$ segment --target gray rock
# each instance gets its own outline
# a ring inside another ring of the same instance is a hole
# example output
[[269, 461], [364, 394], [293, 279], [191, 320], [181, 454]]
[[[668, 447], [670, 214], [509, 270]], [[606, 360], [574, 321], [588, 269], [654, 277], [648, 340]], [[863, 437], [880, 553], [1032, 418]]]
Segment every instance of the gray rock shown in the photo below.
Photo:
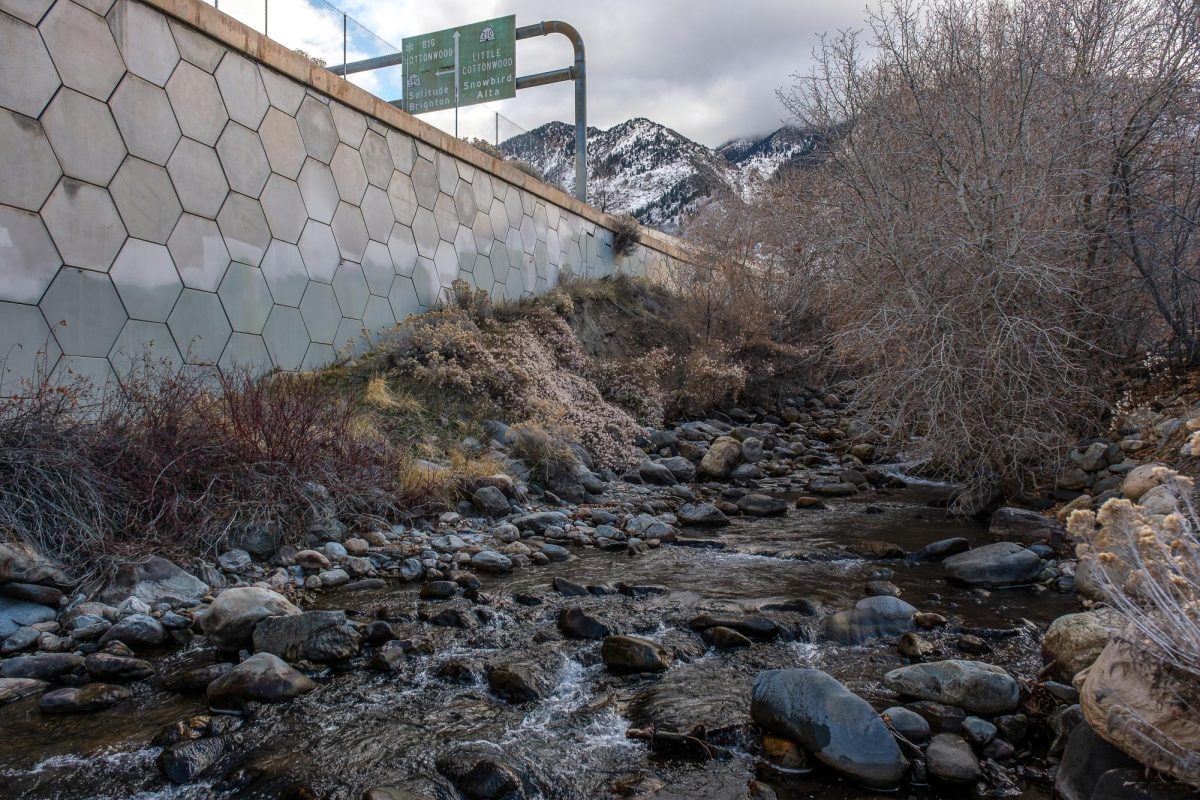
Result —
[[506, 702], [517, 704], [541, 700], [553, 687], [553, 682], [540, 662], [528, 660], [498, 664], [490, 667], [488, 673], [488, 686], [491, 691]]
[[424, 572], [424, 567], [419, 559], [414, 557], [410, 557], [400, 562], [399, 569], [400, 576], [403, 580], [411, 582], [416, 580], [423, 576]]
[[911, 555], [909, 560], [918, 561], [938, 561], [950, 556], [965, 552], [971, 548], [967, 539], [962, 537], [954, 537], [933, 542], [926, 545]]
[[1070, 733], [1054, 780], [1054, 791], [1065, 800], [1093, 800], [1096, 787], [1103, 775], [1114, 769], [1141, 767], [1123, 751], [1099, 737], [1086, 721], [1081, 720]]
[[1037, 578], [1043, 567], [1043, 562], [1035, 553], [1018, 544], [1010, 542], [998, 542], [946, 558], [942, 563], [949, 578], [960, 583], [975, 587], [996, 588], [1029, 584]]
[[478, 488], [472, 495], [472, 502], [479, 511], [491, 517], [502, 517], [510, 513], [511, 509], [508, 499], [500, 489], [494, 486], [485, 485]]
[[19, 628], [45, 622], [53, 621], [57, 614], [56, 609], [43, 605], [15, 599], [0, 597], [0, 639], [6, 638], [16, 632]]
[[673, 456], [666, 458], [660, 459], [658, 463], [670, 470], [672, 474], [678, 482], [683, 483], [692, 481], [695, 477], [696, 471], [695, 465], [686, 458], [679, 456]]
[[752, 717], [764, 730], [798, 742], [830, 768], [872, 788], [887, 790], [897, 788], [908, 767], [893, 736], [878, 714], [866, 701], [851, 693], [835, 679], [820, 670], [810, 669], [768, 670], [759, 674], [754, 685], [751, 704]]
[[42, 695], [39, 701], [39, 709], [46, 714], [59, 714], [84, 713], [104, 709], [130, 698], [130, 690], [122, 686], [99, 683], [90, 683], [79, 687], [66, 687], [49, 691]]
[[209, 593], [209, 586], [198, 578], [186, 572], [168, 560], [154, 555], [142, 562], [123, 565], [107, 588], [100, 595], [100, 600], [109, 603], [118, 603], [131, 595], [152, 606], [162, 602], [176, 603], [197, 600]]
[[0, 662], [0, 677], [33, 679], [52, 682], [67, 676], [84, 675], [84, 658], [72, 653], [37, 653], [10, 658]]
[[685, 525], [698, 527], [715, 526], [725, 526], [730, 524], [729, 518], [712, 503], [705, 502], [697, 504], [686, 504], [680, 508], [678, 514], [680, 522]]
[[643, 461], [638, 469], [638, 475], [644, 483], [652, 485], [669, 486], [677, 484], [679, 482], [672, 471], [664, 465], [651, 461]]
[[569, 523], [568, 517], [560, 512], [547, 511], [545, 512], [536, 512], [520, 515], [511, 520], [512, 524], [523, 530], [530, 530], [539, 535], [545, 533], [546, 528], [553, 526], [562, 527]]
[[667, 670], [671, 661], [670, 655], [664, 647], [652, 641], [638, 637], [617, 635], [605, 638], [601, 648], [601, 656], [608, 670], [617, 674], [628, 674], [652, 672], [661, 672]]
[[753, 516], [776, 516], [786, 514], [789, 505], [786, 500], [761, 494], [749, 494], [744, 496], [737, 501], [737, 506], [743, 513]]
[[208, 686], [207, 695], [210, 705], [215, 710], [230, 711], [242, 711], [247, 702], [280, 702], [313, 691], [317, 686], [309, 678], [288, 665], [275, 655], [268, 653], [257, 653], [231, 669]]
[[255, 652], [268, 652], [290, 662], [308, 659], [315, 660], [307, 653], [307, 646], [312, 638], [328, 628], [335, 628], [346, 624], [346, 614], [342, 611], [329, 611], [315, 610], [293, 615], [267, 617], [258, 622], [253, 631], [252, 641]]
[[558, 619], [558, 628], [563, 635], [570, 638], [599, 640], [609, 636], [612, 632], [609, 627], [595, 618], [586, 614], [578, 605], [562, 610]]
[[931, 729], [929, 723], [923, 717], [912, 711], [901, 706], [895, 706], [883, 711], [882, 716], [896, 732], [912, 743], [920, 745], [928, 741], [931, 735]]
[[350, 579], [349, 573], [345, 569], [339, 568], [334, 568], [317, 573], [322, 588], [336, 588], [344, 585], [348, 583]]
[[913, 618], [918, 609], [898, 598], [889, 596], [866, 597], [857, 602], [853, 608], [839, 611], [826, 618], [825, 630], [827, 638], [842, 644], [859, 644], [877, 638], [895, 635], [915, 629]]
[[483, 550], [471, 557], [470, 563], [472, 568], [481, 572], [498, 573], [510, 572], [513, 568], [513, 562], [509, 557], [494, 550]]
[[1001, 668], [980, 662], [960, 660], [945, 660], [901, 667], [885, 674], [884, 683], [890, 689], [904, 695], [951, 705], [975, 714], [1001, 714], [1015, 710], [1019, 700], [1019, 687], [1014, 678]]
[[101, 681], [127, 681], [140, 680], [156, 674], [154, 668], [148, 661], [102, 652], [96, 652], [85, 657], [85, 667], [90, 675], [95, 679]]
[[552, 562], [562, 562], [568, 560], [571, 554], [567, 548], [551, 543], [546, 543], [541, 546], [540, 551]]
[[158, 620], [145, 614], [133, 614], [122, 619], [108, 629], [100, 639], [100, 644], [103, 645], [111, 641], [119, 641], [135, 649], [154, 647], [164, 642], [167, 637], [167, 631]]
[[982, 779], [983, 775], [978, 759], [967, 742], [957, 735], [948, 733], [939, 733], [935, 735], [926, 751], [926, 761], [930, 775], [944, 781], [959, 783], [974, 783]]
[[759, 480], [764, 477], [764, 472], [758, 465], [749, 463], [736, 466], [730, 473], [729, 477], [731, 481], [738, 482], [745, 482]]
[[1010, 507], [999, 508], [992, 516], [989, 525], [989, 532], [993, 538], [999, 541], [1015, 542], [1026, 546], [1040, 543], [1055, 546], [1061, 544], [1065, 536], [1065, 529], [1056, 520], [1033, 511]]
[[340, 626], [325, 628], [314, 635], [305, 643], [304, 654], [307, 660], [319, 663], [329, 663], [346, 661], [356, 656], [361, 648], [362, 636], [356, 627], [350, 624], [344, 624]]
[[225, 736], [214, 736], [177, 742], [166, 747], [162, 750], [156, 760], [159, 770], [167, 780], [176, 785], [192, 783], [203, 773], [217, 762], [232, 747], [233, 739]]
[[996, 735], [997, 729], [994, 724], [975, 716], [969, 716], [964, 719], [962, 727], [962, 734], [974, 747], [979, 748], [985, 747]]
[[3, 644], [0, 647], [0, 655], [7, 656], [26, 650], [37, 643], [41, 634], [38, 630], [31, 627], [22, 627], [3, 640]]
[[277, 551], [282, 539], [282, 535], [279, 525], [273, 522], [253, 522], [240, 524], [232, 530], [228, 537], [228, 544], [231, 548], [243, 550], [260, 560], [267, 560]]
[[234, 651], [251, 645], [254, 628], [260, 621], [268, 617], [300, 614], [301, 610], [278, 593], [258, 587], [234, 587], [221, 592], [205, 612], [199, 617], [201, 628], [212, 643], [221, 650]]
[[219, 567], [226, 572], [236, 574], [248, 570], [252, 565], [253, 561], [251, 556], [247, 551], [239, 549], [232, 549], [220, 554], [217, 559]]

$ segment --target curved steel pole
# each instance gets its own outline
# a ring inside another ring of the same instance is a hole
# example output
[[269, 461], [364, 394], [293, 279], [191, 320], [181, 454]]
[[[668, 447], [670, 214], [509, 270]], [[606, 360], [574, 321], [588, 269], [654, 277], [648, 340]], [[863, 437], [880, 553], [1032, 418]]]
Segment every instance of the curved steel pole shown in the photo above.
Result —
[[[587, 164], [586, 77], [585, 46], [580, 33], [571, 25], [563, 21], [551, 20], [517, 28], [516, 40], [555, 33], [566, 36], [571, 42], [574, 52], [574, 64], [568, 75], [575, 83], [576, 159], [575, 196], [582, 202], [587, 202]], [[537, 81], [526, 78], [518, 79], [517, 89], [568, 79], [563, 70], [552, 72], [530, 78], [549, 78]]]

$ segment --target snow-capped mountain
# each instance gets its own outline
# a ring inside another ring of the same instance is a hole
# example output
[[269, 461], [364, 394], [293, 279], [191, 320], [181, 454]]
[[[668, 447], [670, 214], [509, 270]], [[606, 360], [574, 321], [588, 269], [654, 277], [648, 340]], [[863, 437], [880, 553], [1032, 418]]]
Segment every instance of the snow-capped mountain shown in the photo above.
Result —
[[[660, 124], [638, 117], [605, 130], [588, 128], [589, 202], [611, 213], [629, 212], [645, 224], [668, 231], [676, 231], [684, 215], [704, 198], [728, 191], [745, 197], [758, 185], [774, 176], [783, 165], [803, 163], [813, 152], [816, 140], [812, 135], [786, 126], [762, 138], [736, 140], [713, 150]], [[574, 187], [574, 126], [561, 122], [552, 122], [501, 143], [499, 148], [508, 158], [523, 160], [538, 168], [548, 180], [572, 192]]]

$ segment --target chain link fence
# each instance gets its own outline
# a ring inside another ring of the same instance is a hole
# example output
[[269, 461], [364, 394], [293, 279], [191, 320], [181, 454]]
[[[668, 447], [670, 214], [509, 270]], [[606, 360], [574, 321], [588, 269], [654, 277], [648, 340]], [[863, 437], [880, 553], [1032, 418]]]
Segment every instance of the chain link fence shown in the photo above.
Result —
[[[387, 41], [346, 13], [324, 0], [208, 0], [221, 12], [328, 67], [401, 52], [400, 46]], [[442, 111], [422, 115], [423, 120], [446, 132], [468, 140], [479, 139], [494, 145], [529, 131], [486, 104], [457, 109]], [[402, 107], [403, 87], [402, 67], [398, 65], [349, 75], [348, 80], [375, 95]]]

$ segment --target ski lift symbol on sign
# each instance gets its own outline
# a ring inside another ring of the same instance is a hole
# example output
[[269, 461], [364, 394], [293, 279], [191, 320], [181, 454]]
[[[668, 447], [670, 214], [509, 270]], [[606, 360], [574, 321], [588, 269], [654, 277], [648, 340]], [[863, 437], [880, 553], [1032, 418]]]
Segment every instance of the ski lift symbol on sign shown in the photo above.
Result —
[[494, 29], [490, 26], [485, 26], [481, 31], [479, 38], [479, 42], [482, 43], [494, 41], [496, 37]]
[[422, 86], [421, 78], [419, 74], [415, 74], [408, 77], [407, 82], [407, 88], [416, 88]]

